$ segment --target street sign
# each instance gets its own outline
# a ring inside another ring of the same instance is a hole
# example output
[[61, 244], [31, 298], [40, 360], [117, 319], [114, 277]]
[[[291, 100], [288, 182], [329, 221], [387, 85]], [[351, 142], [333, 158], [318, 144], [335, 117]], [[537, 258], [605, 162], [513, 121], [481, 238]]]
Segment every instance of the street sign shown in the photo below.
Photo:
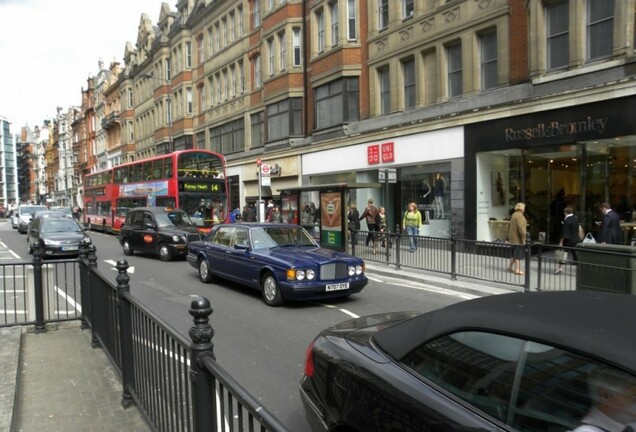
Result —
[[264, 186], [271, 186], [271, 178], [268, 174], [267, 176], [263, 176], [261, 179], [261, 185]]
[[268, 165], [263, 164], [262, 166], [261, 164], [261, 172], [262, 176], [265, 176], [270, 177], [271, 167]]
[[381, 183], [396, 183], [397, 181], [397, 170], [394, 168], [385, 168], [383, 169], [379, 169], [378, 172], [378, 181]]

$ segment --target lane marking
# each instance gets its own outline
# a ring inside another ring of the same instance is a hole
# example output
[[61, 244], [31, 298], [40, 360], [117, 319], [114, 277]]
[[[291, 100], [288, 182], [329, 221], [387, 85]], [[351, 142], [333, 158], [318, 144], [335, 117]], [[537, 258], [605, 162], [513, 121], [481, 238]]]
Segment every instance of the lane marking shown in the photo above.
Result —
[[[113, 266], [111, 269], [111, 270], [118, 271], [116, 267], [117, 263], [116, 261], [112, 260], [102, 260], [106, 263]], [[127, 273], [134, 274], [135, 270], [135, 267], [133, 266], [129, 266], [127, 270]]]
[[57, 293], [60, 296], [77, 311], [81, 314], [82, 310], [81, 305], [76, 302], [71, 296], [67, 294], [61, 289], [56, 285], [55, 284], [54, 289]]
[[336, 306], [328, 304], [321, 303], [317, 303], [320, 305], [327, 308], [336, 309], [343, 313], [352, 317], [353, 318], [359, 318], [360, 316], [355, 314], [348, 310], [343, 308], [340, 308]]
[[384, 281], [380, 279], [373, 277], [372, 277], [365, 273], [367, 277], [367, 279], [371, 280], [378, 283], [384, 283]]
[[469, 300], [470, 299], [478, 298], [479, 296], [446, 289], [423, 284], [419, 286], [414, 286], [393, 282], [386, 282], [388, 284], [401, 287], [414, 289], [418, 290], [431, 292], [448, 295], [455, 296]]

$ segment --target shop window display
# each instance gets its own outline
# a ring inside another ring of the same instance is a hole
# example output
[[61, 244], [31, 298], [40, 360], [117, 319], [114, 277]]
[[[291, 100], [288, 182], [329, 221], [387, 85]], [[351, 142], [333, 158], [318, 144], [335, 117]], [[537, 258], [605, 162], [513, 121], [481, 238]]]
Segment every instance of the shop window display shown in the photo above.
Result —
[[403, 168], [399, 175], [401, 182], [401, 205], [402, 213], [399, 218], [401, 222], [401, 218], [409, 203], [414, 201], [421, 214], [422, 226], [420, 230], [420, 235], [447, 238], [450, 233], [450, 171], [446, 164]]

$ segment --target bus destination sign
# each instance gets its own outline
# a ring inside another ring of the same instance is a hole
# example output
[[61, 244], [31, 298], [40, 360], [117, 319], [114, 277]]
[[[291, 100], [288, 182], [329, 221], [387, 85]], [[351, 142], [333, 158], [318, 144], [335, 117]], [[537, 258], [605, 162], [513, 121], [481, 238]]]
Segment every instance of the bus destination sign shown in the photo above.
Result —
[[185, 192], [214, 192], [218, 193], [223, 192], [224, 187], [222, 183], [204, 183], [184, 182], [180, 182], [181, 190]]

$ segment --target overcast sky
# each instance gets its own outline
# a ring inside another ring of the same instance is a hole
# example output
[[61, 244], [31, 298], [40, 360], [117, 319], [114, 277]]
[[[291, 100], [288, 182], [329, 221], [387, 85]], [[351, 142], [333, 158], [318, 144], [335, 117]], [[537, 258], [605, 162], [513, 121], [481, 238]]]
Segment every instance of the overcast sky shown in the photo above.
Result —
[[[26, 124], [32, 127], [56, 115], [56, 107], [81, 106], [81, 90], [87, 86], [87, 78], [98, 73], [98, 63], [101, 58], [107, 68], [114, 59], [122, 63], [126, 42], [136, 43], [138, 27], [142, 13], [146, 13], [155, 26], [158, 22], [162, 0], [0, 0], [0, 114], [13, 123], [13, 133], [19, 133], [20, 128]], [[176, 0], [163, 0], [175, 11]]]

